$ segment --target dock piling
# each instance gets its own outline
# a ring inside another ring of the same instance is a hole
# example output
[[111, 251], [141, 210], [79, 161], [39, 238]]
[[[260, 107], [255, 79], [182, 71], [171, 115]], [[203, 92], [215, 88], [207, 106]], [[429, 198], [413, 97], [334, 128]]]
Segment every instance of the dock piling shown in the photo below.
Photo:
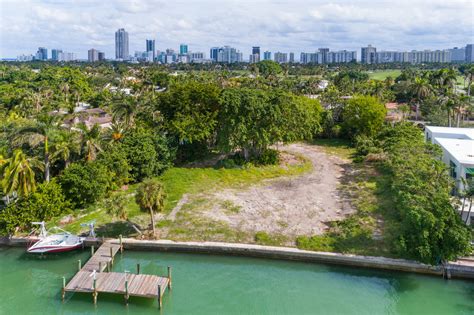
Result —
[[110, 247], [110, 252], [111, 264], [112, 266], [114, 262], [114, 258], [113, 249], [114, 248]]
[[161, 289], [161, 285], [158, 285], [158, 290], [157, 294], [158, 298], [158, 308], [160, 309], [162, 308], [162, 304]]
[[168, 289], [170, 289], [171, 291], [172, 285], [172, 274], [171, 267], [169, 266], [167, 267], [168, 275]]
[[128, 286], [128, 281], [127, 272], [125, 272], [125, 299], [126, 304], [128, 304], [129, 297]]
[[119, 238], [120, 250], [122, 254], [123, 252], [123, 243], [122, 236], [120, 233]]
[[91, 246], [91, 256], [95, 255], [94, 254], [94, 250], [95, 250], [94, 246]]
[[137, 263], [137, 274], [140, 274], [140, 265], [141, 264]]
[[62, 301], [66, 300], [65, 299], [66, 290], [65, 292], [66, 285], [66, 279], [63, 275], [62, 280], [63, 280], [62, 293]]
[[80, 271], [82, 267], [82, 265], [81, 260], [78, 260], [78, 271]]

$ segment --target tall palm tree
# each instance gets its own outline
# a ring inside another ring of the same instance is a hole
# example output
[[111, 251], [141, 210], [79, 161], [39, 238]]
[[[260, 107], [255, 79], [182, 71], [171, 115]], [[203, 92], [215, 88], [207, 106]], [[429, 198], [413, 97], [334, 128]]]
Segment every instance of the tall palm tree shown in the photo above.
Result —
[[78, 134], [70, 130], [62, 130], [56, 134], [51, 155], [51, 160], [53, 161], [62, 160], [64, 163], [66, 169], [69, 165], [74, 154], [79, 154], [80, 150], [80, 144]]
[[416, 103], [416, 120], [418, 120], [420, 103], [429, 96], [431, 95], [432, 91], [432, 87], [428, 80], [426, 78], [420, 77], [416, 77], [414, 80], [410, 85], [410, 89]]
[[112, 108], [113, 116], [114, 120], [122, 121], [127, 127], [133, 126], [135, 117], [138, 111], [138, 102], [135, 98], [128, 96], [123, 96], [115, 101]]
[[35, 147], [39, 145], [43, 145], [44, 178], [48, 183], [50, 179], [50, 140], [59, 129], [60, 126], [59, 117], [52, 115], [40, 115], [34, 123], [18, 129], [14, 137], [14, 143], [17, 144], [28, 143], [30, 146]]
[[3, 193], [8, 197], [15, 193], [19, 196], [25, 196], [32, 192], [34, 192], [36, 188], [35, 173], [34, 169], [42, 169], [43, 167], [42, 163], [36, 158], [27, 157], [27, 155], [17, 148], [14, 152], [12, 157], [7, 160], [2, 177], [2, 181]]
[[85, 157], [86, 161], [91, 161], [95, 160], [97, 153], [98, 152], [102, 151], [101, 136], [102, 136], [100, 127], [97, 123], [89, 129], [85, 123], [81, 123], [77, 126], [81, 134], [80, 138], [81, 148], [81, 152]]
[[474, 79], [474, 65], [473, 65], [469, 67], [471, 68], [466, 69], [464, 73], [466, 79], [468, 83], [467, 92], [467, 96], [470, 97], [471, 87], [472, 84]]

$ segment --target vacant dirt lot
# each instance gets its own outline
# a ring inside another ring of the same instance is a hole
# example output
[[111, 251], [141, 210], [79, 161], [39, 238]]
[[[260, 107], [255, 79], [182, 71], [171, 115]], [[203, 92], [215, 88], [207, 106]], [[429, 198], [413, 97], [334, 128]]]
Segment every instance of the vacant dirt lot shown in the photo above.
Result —
[[[340, 219], [354, 211], [349, 203], [338, 190], [340, 179], [351, 163], [336, 156], [325, 153], [323, 148], [318, 146], [299, 143], [282, 147], [279, 149], [295, 154], [303, 155], [312, 162], [313, 168], [310, 172], [300, 176], [266, 181], [262, 184], [244, 189], [227, 189], [218, 191], [209, 195], [193, 196], [197, 198], [204, 198], [210, 201], [205, 209], [200, 209], [201, 214], [209, 219], [227, 223], [231, 227], [241, 231], [253, 233], [260, 231], [264, 231], [271, 234], [280, 234], [291, 239], [299, 235], [305, 235], [322, 234], [327, 228], [326, 222]], [[187, 196], [185, 202], [192, 201], [193, 197]], [[173, 216], [177, 213], [173, 210]]]

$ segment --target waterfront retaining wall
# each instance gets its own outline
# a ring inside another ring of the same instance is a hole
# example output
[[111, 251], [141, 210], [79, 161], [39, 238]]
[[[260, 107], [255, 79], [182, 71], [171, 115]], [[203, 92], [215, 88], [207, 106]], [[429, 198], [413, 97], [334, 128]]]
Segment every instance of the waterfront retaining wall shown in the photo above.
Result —
[[[423, 274], [443, 276], [448, 268], [451, 277], [474, 279], [474, 265], [447, 264], [446, 266], [433, 266], [409, 260], [335, 253], [327, 252], [317, 252], [302, 250], [296, 248], [267, 246], [248, 244], [225, 243], [217, 242], [177, 242], [166, 240], [158, 240], [154, 241], [148, 240], [123, 239], [123, 245], [125, 249], [134, 250], [180, 252], [209, 254], [232, 255], [300, 261], [342, 265], [356, 267], [390, 270], [419, 273]], [[12, 238], [10, 239], [0, 239], [0, 244], [11, 246], [24, 246], [32, 240], [25, 238]], [[97, 239], [87, 239], [84, 246], [98, 246], [104, 240], [99, 238]]]

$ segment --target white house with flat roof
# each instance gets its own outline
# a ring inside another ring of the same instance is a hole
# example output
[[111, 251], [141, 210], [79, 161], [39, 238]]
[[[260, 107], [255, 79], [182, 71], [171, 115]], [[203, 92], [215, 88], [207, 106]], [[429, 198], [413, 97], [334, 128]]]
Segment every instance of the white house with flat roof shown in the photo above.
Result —
[[[425, 126], [425, 138], [429, 141], [440, 146], [443, 152], [442, 161], [450, 167], [450, 175], [455, 180], [457, 189], [461, 193], [464, 189], [464, 184], [462, 179], [474, 178], [474, 128], [459, 128], [443, 127]], [[461, 218], [468, 224], [474, 224], [474, 213], [472, 213], [468, 216], [467, 208], [470, 206], [469, 202], [464, 206], [465, 210]], [[461, 212], [462, 205], [459, 210]]]
[[450, 168], [450, 174], [456, 182], [456, 184], [458, 191], [464, 190], [464, 185], [461, 178], [468, 179], [474, 177], [474, 128], [458, 128], [444, 127], [426, 126], [425, 131], [425, 138], [429, 141], [440, 146], [443, 152], [443, 162], [447, 164]]

